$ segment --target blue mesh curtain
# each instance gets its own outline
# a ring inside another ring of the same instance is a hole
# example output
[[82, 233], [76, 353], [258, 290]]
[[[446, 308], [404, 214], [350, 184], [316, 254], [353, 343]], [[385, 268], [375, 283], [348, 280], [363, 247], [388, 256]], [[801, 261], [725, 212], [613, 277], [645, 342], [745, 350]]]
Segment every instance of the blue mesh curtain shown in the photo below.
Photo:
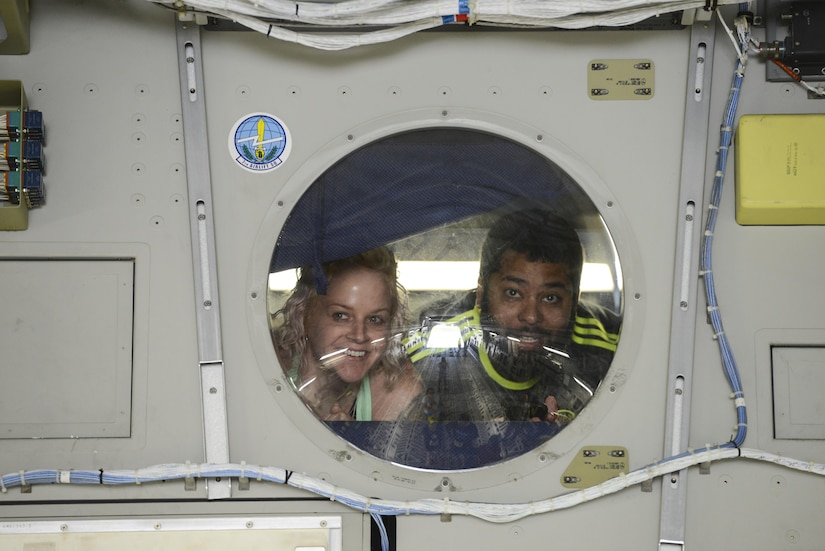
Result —
[[452, 222], [500, 209], [509, 205], [536, 206], [539, 202], [573, 220], [582, 212], [593, 212], [593, 206], [572, 179], [548, 159], [525, 146], [501, 137], [472, 130], [450, 128], [411, 131], [379, 140], [356, 150], [333, 165], [312, 184], [294, 207], [281, 232], [272, 260], [271, 269], [277, 271], [324, 262], [345, 257]]

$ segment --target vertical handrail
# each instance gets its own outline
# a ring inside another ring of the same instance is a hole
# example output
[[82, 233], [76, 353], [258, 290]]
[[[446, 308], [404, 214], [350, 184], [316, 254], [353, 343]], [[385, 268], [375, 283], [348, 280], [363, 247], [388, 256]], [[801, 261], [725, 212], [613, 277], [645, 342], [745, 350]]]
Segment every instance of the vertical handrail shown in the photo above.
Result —
[[[208, 464], [223, 464], [229, 462], [228, 428], [224, 368], [223, 364], [217, 279], [217, 268], [208, 149], [207, 128], [199, 25], [191, 22], [177, 21], [176, 33], [179, 65], [187, 181], [195, 286], [200, 378], [202, 398], [205, 459]], [[207, 499], [231, 498], [231, 480], [219, 481], [207, 481]]]
[[[710, 95], [715, 36], [715, 20], [694, 23], [691, 32], [689, 66], [685, 107], [676, 246], [667, 388], [666, 426], [664, 456], [668, 457], [686, 451], [689, 439], [691, 395], [694, 352], [695, 328], [699, 305], [699, 263], [702, 223], [694, 218], [703, 211], [707, 147], [709, 131]], [[659, 551], [683, 551], [685, 544], [686, 489], [685, 469], [663, 477], [662, 484]]]

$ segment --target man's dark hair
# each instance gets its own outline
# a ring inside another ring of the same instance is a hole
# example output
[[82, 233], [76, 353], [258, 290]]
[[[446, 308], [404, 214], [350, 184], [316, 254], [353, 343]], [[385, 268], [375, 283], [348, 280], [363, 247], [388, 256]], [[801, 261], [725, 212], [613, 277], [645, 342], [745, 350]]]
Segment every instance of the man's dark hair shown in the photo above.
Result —
[[574, 288], [574, 296], [578, 295], [583, 263], [583, 250], [578, 235], [569, 223], [549, 211], [540, 209], [524, 209], [501, 216], [490, 228], [482, 246], [480, 264], [480, 279], [482, 286], [486, 287], [492, 274], [500, 271], [503, 254], [508, 251], [524, 254], [530, 262], [539, 262], [565, 264], [569, 266], [570, 278]]

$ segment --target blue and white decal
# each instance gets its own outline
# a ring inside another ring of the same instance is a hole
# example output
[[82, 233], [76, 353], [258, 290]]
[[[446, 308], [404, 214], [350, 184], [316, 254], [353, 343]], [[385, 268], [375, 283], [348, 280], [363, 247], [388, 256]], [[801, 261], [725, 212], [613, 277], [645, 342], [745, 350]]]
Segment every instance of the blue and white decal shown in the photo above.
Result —
[[229, 150], [234, 161], [243, 168], [251, 172], [262, 173], [276, 169], [285, 161], [289, 154], [291, 147], [291, 137], [285, 125], [273, 115], [265, 113], [255, 113], [243, 117], [235, 123], [229, 136]]

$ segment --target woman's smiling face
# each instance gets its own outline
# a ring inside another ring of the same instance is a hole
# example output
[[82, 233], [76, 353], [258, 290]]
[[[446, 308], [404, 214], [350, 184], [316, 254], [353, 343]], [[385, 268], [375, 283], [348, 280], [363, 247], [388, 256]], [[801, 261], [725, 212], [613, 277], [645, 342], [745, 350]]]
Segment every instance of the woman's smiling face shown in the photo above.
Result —
[[326, 295], [318, 295], [312, 301], [304, 320], [304, 328], [308, 341], [307, 360], [326, 368], [333, 368], [340, 379], [347, 383], [358, 382], [366, 376], [369, 370], [381, 357], [386, 349], [392, 311], [392, 299], [388, 280], [380, 272], [362, 267], [354, 267], [336, 275], [330, 280]]

